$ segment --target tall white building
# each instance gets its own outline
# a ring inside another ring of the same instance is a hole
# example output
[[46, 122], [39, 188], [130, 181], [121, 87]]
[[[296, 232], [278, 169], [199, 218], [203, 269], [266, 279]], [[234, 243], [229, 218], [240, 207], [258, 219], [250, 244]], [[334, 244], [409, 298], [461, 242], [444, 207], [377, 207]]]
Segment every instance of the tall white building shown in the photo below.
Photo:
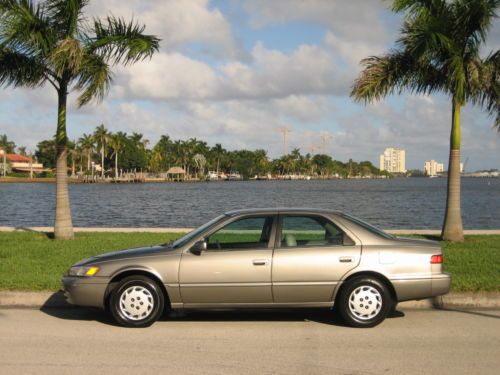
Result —
[[386, 148], [383, 154], [381, 154], [379, 159], [380, 167], [379, 167], [381, 171], [385, 170], [391, 173], [406, 173], [405, 162], [405, 150], [397, 148]]
[[424, 173], [429, 176], [435, 176], [439, 173], [443, 172], [444, 170], [444, 164], [442, 163], [438, 163], [438, 162], [434, 160], [429, 160], [431, 161], [426, 161], [424, 165]]

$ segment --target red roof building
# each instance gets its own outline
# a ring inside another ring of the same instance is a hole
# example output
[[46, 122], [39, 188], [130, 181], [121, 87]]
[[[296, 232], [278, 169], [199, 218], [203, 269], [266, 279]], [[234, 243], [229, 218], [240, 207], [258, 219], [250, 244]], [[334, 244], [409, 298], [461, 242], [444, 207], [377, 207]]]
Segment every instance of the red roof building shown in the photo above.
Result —
[[26, 172], [31, 172], [29, 171], [38, 172], [43, 172], [43, 164], [32, 161], [31, 157], [15, 154], [6, 154], [6, 159], [10, 164], [13, 171]]
[[30, 163], [30, 158], [26, 156], [15, 154], [6, 154], [6, 158], [9, 162], [14, 163], [14, 162], [19, 163]]

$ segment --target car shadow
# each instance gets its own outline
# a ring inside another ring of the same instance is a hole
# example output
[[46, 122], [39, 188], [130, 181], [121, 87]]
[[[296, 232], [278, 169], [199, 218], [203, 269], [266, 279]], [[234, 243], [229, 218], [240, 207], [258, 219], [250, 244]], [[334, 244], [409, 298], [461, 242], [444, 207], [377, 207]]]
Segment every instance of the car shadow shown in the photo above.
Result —
[[98, 308], [74, 306], [67, 302], [62, 291], [59, 291], [52, 294], [39, 309], [43, 313], [53, 317], [66, 320], [96, 321], [104, 324], [118, 326], [114, 321], [105, 311]]
[[[281, 321], [286, 322], [312, 322], [341, 327], [348, 327], [342, 320], [340, 316], [335, 310], [319, 309], [311, 309], [249, 309], [231, 310], [227, 309], [219, 310], [174, 310], [163, 315], [160, 321], [167, 322], [270, 322], [277, 322]], [[107, 325], [118, 326], [109, 314], [103, 310], [96, 308], [74, 306], [67, 303], [61, 291], [52, 295], [39, 310], [43, 313], [59, 319], [68, 320], [95, 321]], [[396, 310], [387, 318], [394, 318], [403, 317], [404, 313]]]

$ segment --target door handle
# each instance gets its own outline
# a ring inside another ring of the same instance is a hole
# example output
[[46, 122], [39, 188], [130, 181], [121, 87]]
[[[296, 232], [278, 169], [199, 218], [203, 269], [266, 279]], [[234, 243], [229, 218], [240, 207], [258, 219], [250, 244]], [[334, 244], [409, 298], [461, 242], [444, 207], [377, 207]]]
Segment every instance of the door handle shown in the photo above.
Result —
[[268, 265], [269, 264], [269, 260], [263, 259], [256, 259], [252, 261], [253, 265], [258, 266]]
[[340, 258], [339, 256], [339, 261], [343, 263], [351, 262], [353, 261], [353, 257], [349, 256], [341, 256]]

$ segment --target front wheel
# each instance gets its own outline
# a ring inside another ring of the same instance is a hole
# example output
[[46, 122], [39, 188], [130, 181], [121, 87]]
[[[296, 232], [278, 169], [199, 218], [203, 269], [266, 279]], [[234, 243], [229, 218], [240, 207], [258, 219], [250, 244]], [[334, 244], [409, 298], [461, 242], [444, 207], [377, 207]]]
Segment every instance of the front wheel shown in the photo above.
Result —
[[337, 300], [338, 309], [344, 321], [349, 325], [355, 327], [364, 328], [373, 327], [379, 324], [386, 318], [394, 304], [393, 299], [386, 285], [374, 277], [355, 277], [346, 283], [343, 287]]
[[162, 292], [156, 282], [147, 277], [140, 275], [125, 278], [121, 280], [111, 294], [109, 306], [110, 311], [116, 322], [125, 327], [147, 327], [154, 323], [162, 315], [164, 308], [164, 297]]

